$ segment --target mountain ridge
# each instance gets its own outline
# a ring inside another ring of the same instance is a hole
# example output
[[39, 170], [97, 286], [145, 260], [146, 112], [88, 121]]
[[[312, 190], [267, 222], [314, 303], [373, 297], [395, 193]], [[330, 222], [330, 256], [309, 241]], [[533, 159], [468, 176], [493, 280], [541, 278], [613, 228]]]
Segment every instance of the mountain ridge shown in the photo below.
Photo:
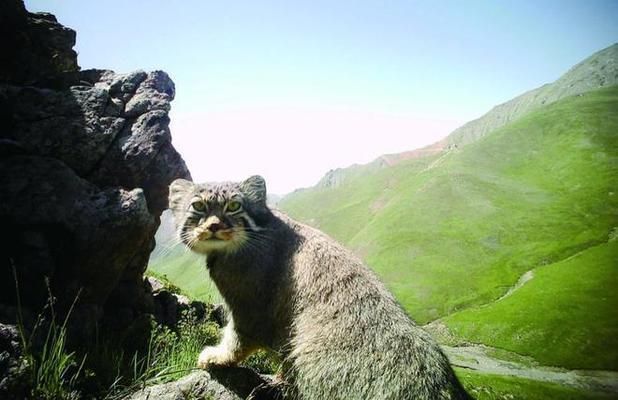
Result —
[[[354, 164], [350, 166], [332, 169], [325, 174], [314, 187], [336, 187], [342, 184], [350, 175], [358, 171], [365, 171], [389, 167], [408, 160], [432, 156], [446, 151], [460, 148], [481, 138], [496, 129], [517, 120], [530, 112], [564, 98], [575, 95], [580, 95], [593, 90], [618, 84], [618, 42], [608, 47], [598, 51], [571, 67], [555, 81], [525, 92], [505, 102], [495, 106], [489, 111], [477, 119], [472, 120], [457, 128], [444, 138], [430, 145], [415, 149], [398, 153], [384, 154], [366, 164]], [[301, 188], [293, 192], [303, 191], [311, 188]]]
[[447, 136], [447, 144], [461, 146], [479, 139], [494, 130], [518, 119], [529, 112], [569, 96], [581, 94], [597, 89], [618, 84], [618, 42], [593, 54], [575, 65], [555, 81], [526, 92], [508, 101], [498, 105], [479, 118], [471, 121], [458, 128]]

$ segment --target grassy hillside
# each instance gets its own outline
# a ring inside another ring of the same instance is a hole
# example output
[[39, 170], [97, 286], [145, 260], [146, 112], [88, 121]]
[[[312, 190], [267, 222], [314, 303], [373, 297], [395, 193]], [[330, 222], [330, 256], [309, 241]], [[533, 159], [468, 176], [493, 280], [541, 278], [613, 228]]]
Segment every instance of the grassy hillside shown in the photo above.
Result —
[[414, 317], [422, 323], [471, 306], [483, 304], [499, 297], [527, 270], [563, 259], [583, 249], [606, 241], [609, 232], [617, 225], [618, 195], [611, 194], [616, 185], [618, 146], [615, 136], [618, 131], [618, 90], [614, 87], [563, 100], [533, 113], [460, 150], [383, 169], [377, 172], [348, 179], [340, 186], [299, 192], [283, 199], [279, 206], [293, 216], [320, 228], [359, 252], [387, 283]]
[[456, 370], [457, 375], [466, 389], [478, 400], [546, 400], [550, 399], [571, 400], [607, 400], [615, 398], [611, 393], [597, 392], [590, 392], [582, 390], [578, 390], [560, 385], [504, 376], [480, 374], [466, 370]]
[[[468, 341], [481, 343], [531, 356], [542, 364], [585, 369], [618, 369], [618, 322], [614, 315], [617, 308], [618, 251], [615, 239], [618, 233], [618, 139], [618, 88], [614, 87], [563, 100], [532, 113], [477, 142], [447, 153], [349, 177], [333, 188], [322, 187], [295, 193], [282, 201], [280, 206], [294, 216], [319, 227], [354, 249], [381, 275], [412, 315], [422, 323], [447, 314], [444, 322], [454, 334]], [[478, 399], [612, 398], [610, 394], [586, 393], [552, 384], [460, 371], [461, 380]], [[533, 278], [508, 297], [496, 302], [526, 271], [533, 271]]]
[[615, 352], [607, 349], [618, 349], [618, 327], [615, 316], [618, 304], [618, 241], [614, 240], [585, 250], [563, 261], [534, 269], [534, 277], [510, 296], [488, 306], [463, 311], [448, 317], [444, 321], [453, 332], [469, 341], [481, 343], [527, 355], [532, 355], [544, 365], [555, 365], [576, 369], [597, 369], [618, 370], [618, 359]]

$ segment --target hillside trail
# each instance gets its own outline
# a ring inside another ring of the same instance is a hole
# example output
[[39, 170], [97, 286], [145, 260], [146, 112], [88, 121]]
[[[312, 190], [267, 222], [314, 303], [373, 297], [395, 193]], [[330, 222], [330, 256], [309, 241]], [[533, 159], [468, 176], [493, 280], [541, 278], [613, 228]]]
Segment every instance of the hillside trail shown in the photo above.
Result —
[[454, 366], [489, 374], [510, 376], [553, 383], [582, 390], [596, 392], [604, 392], [610, 394], [618, 394], [618, 371], [588, 370], [570, 370], [559, 368], [526, 364], [514, 361], [510, 361], [494, 358], [488, 354], [493, 348], [480, 345], [468, 345], [459, 347], [447, 346], [441, 346]]

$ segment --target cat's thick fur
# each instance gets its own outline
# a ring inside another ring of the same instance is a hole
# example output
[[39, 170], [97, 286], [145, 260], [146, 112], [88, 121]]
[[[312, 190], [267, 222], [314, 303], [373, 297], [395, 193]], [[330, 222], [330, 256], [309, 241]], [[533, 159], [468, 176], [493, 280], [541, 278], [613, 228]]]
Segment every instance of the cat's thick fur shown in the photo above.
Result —
[[[411, 321], [394, 298], [372, 272], [354, 255], [323, 233], [271, 210], [266, 205], [266, 191], [263, 179], [255, 176], [241, 183], [203, 184], [198, 185], [182, 180], [175, 181], [170, 188], [170, 205], [185, 243], [195, 250], [206, 253], [208, 270], [230, 310], [231, 317], [219, 346], [205, 348], [198, 362], [201, 367], [212, 365], [233, 365], [258, 348], [268, 348], [278, 352], [283, 358], [283, 374], [291, 389], [288, 397], [309, 400], [340, 400], [369, 399], [392, 400], [417, 399], [469, 399], [455, 376], [447, 359], [429, 335]], [[193, 230], [204, 231], [206, 220], [214, 214], [220, 222], [216, 229], [229, 229], [229, 235], [237, 235], [236, 242], [227, 249], [221, 246], [221, 239], [212, 248], [196, 246], [198, 234], [192, 234]], [[242, 204], [242, 212], [228, 213], [224, 210], [237, 207], [224, 205], [232, 199]], [[191, 204], [197, 201], [196, 207], [203, 208], [198, 199], [203, 199], [207, 209], [197, 216]]]

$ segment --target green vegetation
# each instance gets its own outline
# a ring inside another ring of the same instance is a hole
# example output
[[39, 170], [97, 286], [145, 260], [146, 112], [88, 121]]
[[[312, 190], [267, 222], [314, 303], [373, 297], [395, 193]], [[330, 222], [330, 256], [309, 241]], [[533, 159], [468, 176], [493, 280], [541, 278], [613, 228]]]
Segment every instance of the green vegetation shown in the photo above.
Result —
[[204, 257], [187, 251], [181, 246], [172, 249], [167, 253], [151, 260], [148, 267], [147, 274], [159, 279], [181, 289], [182, 293], [193, 299], [211, 303], [218, 303], [220, 298], [217, 290], [214, 284], [209, 278], [206, 270]]
[[192, 312], [184, 312], [175, 332], [166, 327], [153, 323], [150, 337], [146, 349], [127, 354], [119, 349], [118, 343], [99, 343], [88, 349], [88, 356], [92, 361], [86, 365], [91, 376], [91, 386], [95, 383], [99, 387], [100, 395], [108, 399], [119, 399], [135, 391], [144, 386], [167, 382], [177, 379], [196, 369], [196, 360], [204, 346], [216, 344], [220, 335], [218, 327], [215, 323], [207, 321], [199, 321]]
[[[52, 310], [52, 320], [48, 325], [41, 316], [30, 335], [26, 335], [23, 325], [19, 324], [22, 341], [24, 366], [28, 369], [31, 381], [28, 385], [32, 398], [47, 400], [72, 400], [92, 396], [109, 400], [122, 398], [144, 386], [171, 381], [179, 378], [194, 370], [197, 358], [204, 346], [217, 344], [219, 337], [219, 327], [213, 322], [198, 321], [194, 314], [190, 312], [184, 314], [175, 333], [166, 327], [153, 323], [150, 339], [147, 348], [142, 351], [136, 351], [130, 355], [124, 353], [117, 342], [96, 343], [89, 345], [77, 352], [68, 350], [66, 346], [67, 330], [66, 326], [70, 312], [61, 325], [57, 324]], [[44, 323], [45, 327], [45, 338], [42, 348], [34, 347], [33, 342], [38, 330], [42, 329]], [[268, 356], [261, 354], [252, 361], [258, 366], [270, 366]]]
[[66, 325], [68, 317], [59, 326], [56, 322], [51, 304], [52, 318], [48, 324], [42, 349], [34, 348], [34, 337], [38, 334], [37, 330], [41, 329], [44, 319], [40, 316], [31, 334], [27, 335], [21, 322], [19, 328], [23, 351], [23, 358], [31, 373], [31, 395], [35, 398], [44, 400], [63, 399], [79, 399], [79, 393], [76, 389], [78, 381], [82, 376], [86, 355], [79, 359], [75, 352], [69, 352], [66, 347]]
[[612, 180], [618, 175], [616, 131], [618, 127], [618, 89], [611, 88], [564, 100], [531, 114], [475, 143], [439, 156], [408, 161], [395, 166], [348, 177], [340, 187], [318, 188], [297, 192], [283, 199], [279, 206], [293, 216], [320, 228], [357, 251], [384, 280], [411, 314], [422, 323], [499, 298], [526, 271], [567, 257], [587, 247], [606, 241], [608, 233], [618, 222], [614, 211], [618, 205], [618, 196], [611, 195]]
[[280, 371], [281, 361], [277, 354], [273, 352], [265, 350], [258, 350], [240, 364], [253, 369], [259, 373], [264, 374], [268, 374], [272, 375], [277, 373]]
[[166, 275], [163, 275], [149, 268], [144, 274], [144, 276], [149, 277], [155, 278], [157, 280], [162, 283], [164, 289], [171, 293], [182, 295], [186, 295], [185, 294], [182, 289], [175, 284], [170, 281]]
[[459, 378], [466, 389], [476, 400], [545, 400], [550, 399], [573, 400], [608, 400], [614, 397], [606, 393], [592, 393], [565, 387], [560, 385], [504, 376], [494, 375], [480, 374], [466, 370], [457, 369], [456, 372]]
[[[575, 368], [616, 368], [615, 337], [618, 327], [613, 311], [618, 305], [613, 289], [617, 280], [614, 245], [591, 249], [605, 242], [618, 224], [618, 194], [613, 192], [618, 182], [618, 141], [614, 140], [618, 127], [618, 88], [614, 87], [566, 99], [533, 113], [462, 149], [448, 152], [440, 158], [417, 160], [346, 180], [341, 187], [298, 192], [281, 202], [281, 207], [292, 215], [319, 226], [360, 253], [389, 286], [411, 314], [422, 323], [471, 308], [446, 320], [454, 332], [468, 339], [527, 354], [552, 365], [563, 365]], [[499, 298], [529, 269], [539, 275], [513, 296], [492, 307], [474, 309]], [[591, 254], [565, 263], [558, 263], [590, 247]], [[344, 232], [336, 227], [347, 222], [356, 232]]]
[[192, 313], [186, 313], [178, 324], [177, 332], [171, 331], [168, 327], [156, 326], [153, 332], [148, 351], [146, 368], [140, 379], [148, 384], [165, 382], [173, 380], [185, 375], [190, 371], [196, 368], [196, 362], [199, 354], [205, 346], [217, 344], [220, 335], [218, 327], [214, 322], [199, 322]]
[[534, 278], [508, 297], [488, 306], [462, 311], [443, 320], [455, 334], [473, 342], [478, 342], [532, 356], [542, 364], [573, 368], [618, 370], [618, 361], [614, 349], [618, 349], [618, 326], [610, 320], [618, 308], [618, 293], [615, 289], [618, 285], [618, 242], [614, 241], [585, 250], [572, 258], [536, 269]]

